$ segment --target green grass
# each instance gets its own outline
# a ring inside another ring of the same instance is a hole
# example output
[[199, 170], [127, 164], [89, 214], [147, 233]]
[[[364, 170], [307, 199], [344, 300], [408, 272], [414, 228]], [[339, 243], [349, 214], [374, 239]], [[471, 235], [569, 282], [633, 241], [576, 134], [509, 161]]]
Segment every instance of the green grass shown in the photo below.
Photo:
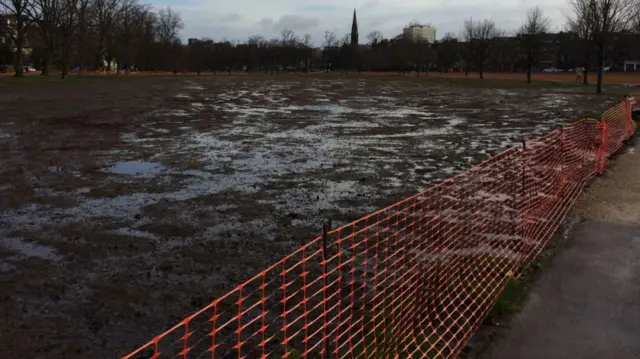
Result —
[[550, 263], [555, 253], [564, 240], [564, 235], [558, 231], [552, 236], [547, 245], [539, 255], [532, 261], [519, 278], [511, 278], [489, 314], [486, 320], [495, 321], [504, 321], [509, 319], [521, 311], [527, 300], [530, 292], [533, 286], [544, 270]]
[[494, 306], [491, 315], [495, 317], [503, 318], [512, 316], [520, 311], [525, 302], [530, 289], [530, 282], [526, 280], [516, 279], [510, 279], [498, 300]]

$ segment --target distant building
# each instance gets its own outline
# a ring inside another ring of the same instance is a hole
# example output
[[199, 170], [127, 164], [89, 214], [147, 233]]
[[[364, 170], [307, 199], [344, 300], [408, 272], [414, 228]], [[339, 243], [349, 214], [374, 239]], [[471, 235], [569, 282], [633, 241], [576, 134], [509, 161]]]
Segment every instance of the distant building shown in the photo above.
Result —
[[415, 42], [422, 41], [426, 41], [429, 43], [434, 43], [436, 39], [436, 29], [432, 26], [416, 24], [412, 24], [403, 29], [403, 36]]
[[358, 46], [359, 38], [358, 27], [357, 22], [356, 11], [354, 8], [352, 24], [351, 37], [351, 44], [354, 48]]

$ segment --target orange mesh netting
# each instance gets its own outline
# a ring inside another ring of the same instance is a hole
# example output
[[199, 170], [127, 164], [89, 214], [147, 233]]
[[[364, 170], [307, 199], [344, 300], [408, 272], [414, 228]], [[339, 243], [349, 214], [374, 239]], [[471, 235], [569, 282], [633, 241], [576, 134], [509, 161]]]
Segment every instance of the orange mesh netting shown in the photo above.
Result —
[[518, 275], [544, 247], [589, 179], [603, 170], [608, 156], [618, 150], [636, 130], [631, 117], [631, 102], [625, 101], [603, 114], [603, 121], [584, 120], [557, 129], [539, 138], [524, 142], [522, 146], [509, 149], [462, 173], [422, 192], [334, 230], [329, 230], [226, 294], [125, 357], [133, 358], [140, 354], [153, 358], [444, 358], [455, 357], [491, 309], [510, 278]]

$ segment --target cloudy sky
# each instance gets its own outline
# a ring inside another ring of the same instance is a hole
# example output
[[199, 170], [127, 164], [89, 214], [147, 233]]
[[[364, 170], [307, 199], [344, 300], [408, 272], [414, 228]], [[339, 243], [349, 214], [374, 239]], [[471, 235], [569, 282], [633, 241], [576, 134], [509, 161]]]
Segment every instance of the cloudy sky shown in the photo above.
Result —
[[225, 39], [244, 42], [249, 36], [260, 35], [268, 38], [277, 37], [281, 30], [287, 28], [293, 30], [300, 36], [310, 33], [316, 45], [320, 45], [325, 30], [335, 31], [339, 38], [350, 31], [353, 8], [357, 10], [360, 37], [360, 43], [366, 42], [366, 34], [377, 29], [386, 37], [391, 37], [401, 32], [403, 26], [412, 21], [434, 25], [437, 30], [437, 37], [441, 38], [447, 32], [458, 33], [465, 19], [492, 19], [503, 29], [516, 29], [526, 16], [526, 9], [538, 4], [552, 20], [553, 28], [559, 30], [563, 28], [567, 9], [566, 0], [540, 0], [536, 2], [528, 0], [331, 0], [229, 0], [225, 1], [207, 0], [152, 0], [153, 7], [160, 8], [169, 6], [181, 14], [185, 24], [182, 38], [197, 37], [206, 37], [218, 40]]

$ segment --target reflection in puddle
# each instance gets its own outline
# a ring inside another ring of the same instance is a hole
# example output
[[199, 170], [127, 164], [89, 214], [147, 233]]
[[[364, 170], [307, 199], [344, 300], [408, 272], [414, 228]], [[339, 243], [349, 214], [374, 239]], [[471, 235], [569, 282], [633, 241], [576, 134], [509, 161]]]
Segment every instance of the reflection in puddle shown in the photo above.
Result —
[[159, 238], [155, 235], [151, 233], [130, 228], [121, 228], [114, 230], [110, 231], [110, 233], [121, 236], [136, 237], [144, 238], [149, 239], [155, 240]]
[[18, 238], [0, 238], [0, 246], [18, 252], [22, 255], [26, 257], [34, 257], [49, 260], [57, 261], [62, 258], [56, 253], [55, 249], [45, 246], [34, 243], [26, 242]]
[[132, 161], [128, 162], [120, 162], [110, 167], [108, 171], [116, 174], [131, 175], [151, 175], [160, 173], [166, 171], [166, 167], [163, 166], [157, 163], [149, 162], [145, 162]]

